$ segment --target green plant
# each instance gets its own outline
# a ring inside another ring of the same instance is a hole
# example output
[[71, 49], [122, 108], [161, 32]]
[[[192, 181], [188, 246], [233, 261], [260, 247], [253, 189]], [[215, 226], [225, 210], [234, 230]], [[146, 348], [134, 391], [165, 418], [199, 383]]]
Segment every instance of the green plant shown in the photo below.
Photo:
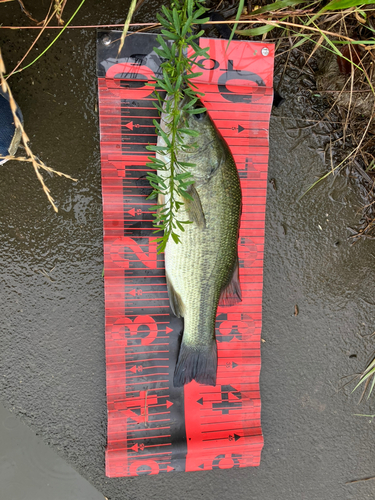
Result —
[[[86, 0], [82, 0], [78, 6], [63, 28], [60, 31], [53, 40], [35, 59], [25, 66], [19, 69], [14, 69], [9, 76], [22, 71], [28, 68], [38, 61], [53, 45], [62, 34], [72, 21], [75, 17], [78, 12], [81, 8], [85, 1]], [[36, 40], [34, 42], [31, 47], [32, 47], [43, 32], [47, 25], [56, 14], [60, 24], [62, 22], [61, 17], [62, 11], [64, 7], [66, 2], [60, 3], [62, 2], [56, 2], [55, 6], [51, 15], [47, 14], [45, 21]], [[30, 49], [29, 49], [24, 57], [26, 57]], [[16, 66], [18, 67], [20, 63]]]
[[[187, 189], [193, 182], [190, 170], [195, 164], [178, 161], [178, 149], [185, 150], [188, 146], [184, 145], [184, 135], [196, 136], [196, 132], [189, 129], [186, 123], [181, 123], [181, 100], [186, 99], [182, 108], [186, 114], [197, 114], [202, 112], [206, 109], [195, 107], [199, 96], [204, 95], [198, 91], [192, 80], [203, 73], [192, 70], [197, 64], [197, 57], [208, 57], [207, 48], [201, 49], [195, 42], [204, 32], [193, 33], [193, 25], [203, 23], [208, 20], [200, 18], [207, 11], [198, 0], [175, 0], [169, 8], [162, 6], [164, 17], [158, 14], [157, 18], [163, 28], [157, 40], [161, 47], [153, 49], [163, 61], [161, 65], [162, 77], [156, 79], [156, 88], [166, 93], [164, 103], [158, 91], [155, 92], [157, 99], [155, 106], [161, 114], [168, 117], [163, 126], [155, 120], [154, 124], [158, 135], [164, 140], [166, 146], [147, 146], [148, 150], [158, 153], [158, 158], [150, 156], [147, 166], [157, 170], [162, 176], [157, 173], [149, 172], [147, 177], [153, 190], [149, 198], [158, 198], [158, 204], [150, 209], [156, 210], [154, 224], [158, 229], [154, 232], [164, 231], [164, 235], [157, 238], [158, 246], [158, 253], [163, 252], [170, 237], [178, 244], [179, 238], [176, 228], [184, 232], [184, 227], [189, 221], [178, 219], [178, 210], [182, 205], [181, 198], [192, 199]], [[189, 47], [193, 51], [187, 54]]]
[[369, 386], [369, 389], [367, 399], [369, 398], [374, 388], [375, 384], [375, 359], [373, 359], [368, 365], [361, 375], [360, 374], [360, 379], [358, 383], [355, 387], [352, 392], [354, 392], [358, 387], [364, 383], [366, 383], [365, 384], [361, 399], [362, 399]]

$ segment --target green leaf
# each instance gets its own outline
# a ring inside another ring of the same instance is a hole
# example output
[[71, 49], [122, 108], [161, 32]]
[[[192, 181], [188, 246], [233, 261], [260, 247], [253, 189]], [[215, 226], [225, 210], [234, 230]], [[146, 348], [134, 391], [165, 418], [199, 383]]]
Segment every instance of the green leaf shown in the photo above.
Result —
[[176, 233], [172, 232], [171, 235], [173, 239], [176, 244], [180, 243], [180, 239], [178, 235]]
[[373, 0], [333, 0], [330, 2], [320, 10], [320, 12], [324, 12], [328, 10], [331, 11], [338, 10], [342, 10], [362, 5], [366, 5], [374, 3]]
[[186, 76], [187, 78], [188, 79], [195, 78], [200, 76], [203, 75], [203, 72], [195, 72], [189, 71], [191, 72], [188, 72]]
[[200, 114], [205, 112], [208, 110], [205, 108], [193, 108], [195, 109], [190, 109], [186, 111], [190, 114]]
[[[293, 45], [293, 49], [298, 47], [308, 41], [312, 38], [312, 35], [308, 35], [300, 34], [301, 38], [298, 42]], [[294, 35], [297, 36], [299, 35]]]
[[178, 188], [177, 190], [180, 195], [187, 199], [191, 201], [193, 201], [193, 197], [184, 189], [182, 188]]
[[181, 30], [180, 29], [180, 21], [177, 10], [175, 7], [173, 10], [173, 15], [174, 27], [177, 33], [180, 35]]
[[287, 7], [294, 6], [300, 4], [309, 2], [311, 0], [280, 0], [273, 3], [264, 6], [251, 12], [250, 15], [258, 16], [259, 14], [267, 12], [271, 12], [277, 10], [277, 11]]
[[167, 55], [167, 57], [168, 59], [172, 57], [172, 54], [170, 49], [164, 40], [163, 37], [159, 36], [158, 37], [158, 41], [162, 47], [164, 51]]
[[162, 50], [156, 47], [154, 47], [154, 50], [157, 55], [159, 55], [159, 57], [166, 59], [168, 59], [168, 54], [165, 53], [164, 50]]
[[188, 18], [191, 18], [193, 15], [194, 1], [192, 0], [187, 0], [187, 10]]
[[[191, 107], [195, 105], [194, 104], [198, 101], [198, 98], [194, 97], [196, 98], [194, 98], [182, 107], [182, 110], [186, 110], [190, 108], [193, 108]], [[187, 94], [187, 91], [185, 91], [185, 94]]]
[[169, 30], [173, 24], [162, 17], [158, 14], [157, 15], [157, 19], [159, 23], [167, 29]]
[[199, 132], [189, 129], [179, 129], [179, 132], [184, 134], [189, 135], [193, 137], [198, 137], [200, 135]]
[[190, 172], [185, 172], [180, 174], [179, 174], [175, 176], [176, 180], [180, 180], [188, 178], [191, 178], [191, 176]]
[[162, 5], [162, 7], [163, 13], [168, 20], [172, 23], [173, 23], [173, 18], [170, 11], [169, 10], [165, 5]]
[[179, 181], [179, 189], [187, 190], [187, 188], [191, 185], [195, 183], [195, 182], [192, 178], [191, 180], [181, 181]]
[[180, 222], [180, 221], [176, 219], [176, 223], [179, 229], [183, 232], [185, 231], [184, 227], [183, 226]]
[[375, 376], [374, 376], [371, 384], [367, 398], [368, 400], [374, 388], [375, 382]]
[[181, 32], [181, 38], [184, 38], [186, 35], [188, 31], [191, 27], [192, 19], [190, 19], [188, 18]]
[[206, 48], [201, 48], [194, 42], [189, 39], [186, 41], [189, 41], [190, 44], [193, 48], [195, 52], [195, 54], [199, 56], [206, 55], [206, 53], [208, 49]]
[[258, 36], [266, 33], [269, 32], [276, 27], [281, 27], [278, 25], [265, 25], [257, 28], [253, 28], [242, 30], [237, 30], [236, 33], [237, 34], [244, 36]]
[[155, 157], [150, 157], [149, 155], [148, 159], [153, 162], [152, 163], [157, 165], [164, 166], [165, 164], [165, 162]]
[[175, 34], [170, 32], [171, 31], [163, 30], [162, 28], [161, 32], [165, 37], [174, 40], [179, 40], [180, 38], [179, 36]]
[[196, 165], [195, 163], [181, 162], [179, 162], [179, 166], [180, 165], [184, 167], [195, 167]]
[[199, 9], [194, 12], [193, 17], [194, 22], [202, 23], [203, 24], [209, 21], [209, 17], [204, 19], [199, 19], [207, 10], [206, 8], [202, 7], [199, 8]]
[[159, 130], [161, 127], [160, 123], [156, 120], [154, 119], [153, 118], [153, 123], [156, 129]]
[[168, 92], [168, 89], [165, 83], [161, 81], [159, 81], [158, 84], [162, 89]]
[[157, 198], [158, 194], [156, 191], [153, 191], [150, 195], [145, 198], [148, 200], [149, 200]]
[[199, 31], [196, 35], [195, 34], [196, 38], [200, 38], [205, 32], [206, 31], [203, 30]]
[[147, 175], [147, 180], [148, 178], [149, 182], [156, 182], [165, 189], [167, 189], [167, 186], [164, 181], [165, 181], [164, 179], [157, 175], [153, 173], [149, 172]]
[[159, 130], [159, 134], [164, 140], [168, 148], [172, 147], [171, 146], [171, 143], [169, 138], [167, 134], [160, 128]]
[[177, 78], [175, 85], [176, 88], [180, 88], [182, 83], [182, 78], [183, 78], [181, 74], [179, 74], [179, 76]]
[[[236, 21], [238, 21], [244, 8], [244, 0], [240, 0], [236, 16]], [[237, 28], [238, 24], [239, 23], [235, 23], [233, 27], [227, 44], [226, 48], [227, 50], [232, 40]]]
[[146, 148], [148, 150], [157, 152], [161, 152], [163, 154], [168, 154], [168, 149], [165, 147], [156, 146], [152, 145], [147, 145]]
[[375, 368], [374, 368], [366, 374], [362, 376], [359, 382], [353, 390], [352, 392], [354, 392], [364, 381], [371, 376], [375, 374]]
[[168, 73], [166, 70], [163, 70], [163, 75], [166, 89], [169, 94], [174, 94], [175, 90], [172, 86], [171, 82], [169, 78]]

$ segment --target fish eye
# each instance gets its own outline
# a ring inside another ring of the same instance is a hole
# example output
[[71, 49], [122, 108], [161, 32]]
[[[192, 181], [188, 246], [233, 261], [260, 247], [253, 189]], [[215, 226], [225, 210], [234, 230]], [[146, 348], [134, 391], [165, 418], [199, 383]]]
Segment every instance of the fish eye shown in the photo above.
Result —
[[203, 120], [206, 115], [206, 112], [201, 113], [195, 114], [193, 115], [196, 120], [199, 121]]

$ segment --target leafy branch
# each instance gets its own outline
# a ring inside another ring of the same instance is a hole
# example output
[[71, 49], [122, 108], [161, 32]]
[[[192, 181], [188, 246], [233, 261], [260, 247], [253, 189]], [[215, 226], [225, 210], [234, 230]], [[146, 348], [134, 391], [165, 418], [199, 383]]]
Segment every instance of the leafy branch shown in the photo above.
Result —
[[[177, 231], [184, 231], [184, 225], [190, 222], [178, 219], [178, 212], [183, 203], [182, 199], [192, 199], [188, 191], [189, 186], [194, 183], [190, 170], [196, 164], [178, 161], [178, 151], [190, 151], [192, 146], [186, 146], [184, 139], [187, 135], [195, 137], [199, 134], [188, 127], [186, 117], [190, 114], [198, 114], [204, 112], [206, 108], [196, 108], [198, 97], [204, 95], [198, 91], [192, 80], [203, 73], [192, 71], [199, 57], [207, 58], [207, 48], [201, 48], [195, 42], [204, 32], [193, 33], [193, 25], [203, 23], [209, 20], [200, 18], [207, 11], [198, 0], [175, 0], [169, 9], [163, 5], [162, 9], [164, 16], [156, 15], [162, 27], [162, 35], [158, 35], [157, 40], [161, 48], [154, 49], [163, 62], [160, 67], [162, 72], [162, 77], [156, 77], [156, 88], [160, 91], [154, 91], [158, 100], [154, 104], [162, 116], [162, 122], [153, 121], [159, 138], [159, 146], [147, 146], [147, 149], [156, 153], [156, 157], [149, 157], [148, 167], [157, 170], [157, 173], [149, 172], [147, 177], [153, 190], [149, 198], [158, 198], [158, 204], [150, 209], [156, 210], [154, 224], [158, 231], [164, 230], [163, 236], [157, 238], [159, 253], [163, 252], [170, 237], [177, 243], [181, 240]], [[164, 102], [161, 97], [160, 90], [166, 93]], [[189, 46], [193, 51], [188, 55]]]

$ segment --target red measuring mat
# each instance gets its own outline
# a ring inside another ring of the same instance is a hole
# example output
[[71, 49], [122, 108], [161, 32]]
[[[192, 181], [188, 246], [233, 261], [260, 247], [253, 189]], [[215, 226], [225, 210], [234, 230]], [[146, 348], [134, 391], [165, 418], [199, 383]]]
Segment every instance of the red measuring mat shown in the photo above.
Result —
[[242, 41], [232, 41], [228, 49], [226, 40], [200, 38], [200, 46], [209, 48], [209, 59], [201, 61], [204, 67], [202, 76], [195, 79], [195, 84], [205, 95], [202, 101], [232, 151], [240, 177], [243, 203], [239, 241], [240, 279], [243, 301], [233, 306], [219, 306], [216, 321], [218, 356], [217, 383], [215, 387], [199, 385], [194, 381], [181, 388], [174, 388], [172, 381], [184, 323], [171, 312], [166, 285], [163, 254], [158, 256], [150, 208], [155, 202], [146, 199], [151, 190], [146, 177], [148, 152], [145, 147], [158, 141], [152, 121], [160, 119], [154, 105], [152, 79], [160, 72], [160, 60], [153, 48], [158, 46], [155, 35], [137, 34], [127, 37], [121, 57], [117, 59], [119, 33], [102, 31], [98, 36], [98, 70], [104, 231], [105, 321], [108, 421], [106, 460], [106, 476], [111, 477], [132, 476], [177, 471], [191, 471], [255, 466], [259, 464], [263, 441], [260, 419], [261, 404], [259, 388], [264, 236], [267, 178], [269, 121], [273, 95], [272, 87], [274, 52], [273, 44]]

